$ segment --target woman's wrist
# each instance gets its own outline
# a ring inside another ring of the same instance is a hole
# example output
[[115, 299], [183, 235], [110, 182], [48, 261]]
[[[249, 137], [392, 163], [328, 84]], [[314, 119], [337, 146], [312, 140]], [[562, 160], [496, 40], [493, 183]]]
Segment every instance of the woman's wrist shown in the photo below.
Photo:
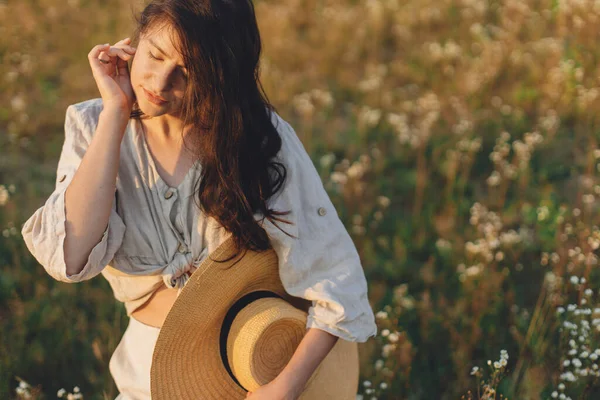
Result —
[[123, 107], [108, 104], [104, 104], [100, 116], [104, 116], [114, 120], [115, 119], [123, 121], [127, 121], [130, 115], [130, 111], [127, 110]]
[[297, 399], [303, 391], [306, 383], [304, 380], [297, 378], [286, 373], [280, 373], [274, 380], [274, 384], [279, 385], [284, 388], [289, 399]]

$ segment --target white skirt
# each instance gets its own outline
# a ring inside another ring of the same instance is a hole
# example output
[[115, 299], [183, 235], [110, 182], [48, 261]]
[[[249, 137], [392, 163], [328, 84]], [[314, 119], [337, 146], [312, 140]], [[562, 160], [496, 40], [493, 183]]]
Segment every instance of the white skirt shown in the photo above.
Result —
[[151, 400], [150, 379], [150, 374], [153, 351], [161, 328], [159, 328], [144, 324], [133, 317], [130, 317], [129, 323], [124, 334], [112, 355], [109, 364], [109, 369], [112, 376], [120, 394], [114, 400]]

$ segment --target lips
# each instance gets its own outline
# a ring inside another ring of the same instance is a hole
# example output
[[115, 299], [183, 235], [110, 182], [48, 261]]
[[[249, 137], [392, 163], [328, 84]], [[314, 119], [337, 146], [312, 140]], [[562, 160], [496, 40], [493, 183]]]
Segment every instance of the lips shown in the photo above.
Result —
[[162, 98], [155, 95], [144, 88], [142, 88], [148, 100], [156, 104], [161, 105], [167, 103], [168, 101]]

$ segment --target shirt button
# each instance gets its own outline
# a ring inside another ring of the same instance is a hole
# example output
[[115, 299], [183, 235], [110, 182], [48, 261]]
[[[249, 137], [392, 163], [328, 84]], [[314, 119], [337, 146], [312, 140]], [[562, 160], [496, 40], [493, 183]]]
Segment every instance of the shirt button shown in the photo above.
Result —
[[59, 178], [59, 182], [63, 182], [65, 180], [66, 176], [67, 175], [63, 175]]
[[187, 247], [184, 243], [180, 244], [178, 248], [178, 252], [183, 253], [185, 253], [187, 251]]
[[173, 192], [172, 190], [168, 190], [165, 194], [165, 196], [164, 194], [165, 199], [169, 199], [173, 196]]
[[320, 207], [318, 210], [318, 215], [322, 216], [326, 215], [327, 211], [324, 207]]

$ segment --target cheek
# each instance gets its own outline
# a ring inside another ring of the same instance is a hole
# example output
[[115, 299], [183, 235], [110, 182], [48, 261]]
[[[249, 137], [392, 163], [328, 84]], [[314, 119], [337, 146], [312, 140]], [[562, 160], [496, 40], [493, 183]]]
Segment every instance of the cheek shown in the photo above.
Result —
[[138, 75], [139, 61], [137, 61], [134, 55], [134, 58], [130, 67], [130, 79], [132, 84], [136, 84], [134, 83], [138, 81], [137, 80]]
[[144, 71], [146, 70], [144, 58], [138, 57], [132, 61], [132, 63], [130, 71], [130, 76], [132, 83], [141, 81], [144, 75]]

